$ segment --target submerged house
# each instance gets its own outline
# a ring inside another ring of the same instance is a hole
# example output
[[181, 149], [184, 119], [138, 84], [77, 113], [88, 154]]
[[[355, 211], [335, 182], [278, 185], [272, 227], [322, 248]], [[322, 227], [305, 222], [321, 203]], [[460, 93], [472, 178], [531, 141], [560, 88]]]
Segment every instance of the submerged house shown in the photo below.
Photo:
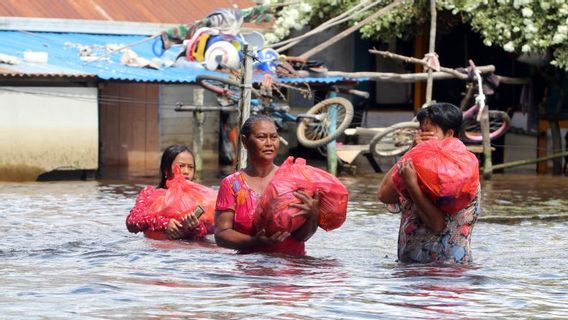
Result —
[[[192, 105], [196, 76], [209, 71], [181, 66], [167, 68], [164, 64], [169, 51], [160, 60], [155, 53], [161, 37], [155, 37], [165, 30], [202, 19], [215, 9], [231, 7], [247, 8], [255, 4], [251, 1], [230, 1], [188, 2], [176, 0], [165, 0], [158, 3], [130, 2], [126, 8], [111, 0], [94, 0], [80, 7], [76, 1], [60, 1], [57, 6], [47, 7], [27, 1], [0, 5], [0, 15], [4, 16], [0, 30], [0, 180], [27, 180], [46, 179], [66, 173], [87, 178], [97, 175], [107, 178], [122, 176], [157, 176], [161, 151], [168, 145], [175, 143], [192, 144], [193, 113], [174, 111], [177, 105]], [[206, 113], [204, 126], [203, 171], [214, 171], [218, 169], [220, 112]], [[330, 84], [343, 81], [342, 77], [280, 79], [291, 82]], [[214, 95], [206, 91], [204, 105], [218, 105]], [[257, 26], [244, 23], [244, 30]]]
[[[111, 0], [96, 0], [87, 2], [61, 1], [52, 6], [30, 1], [11, 2], [0, 4], [0, 142], [0, 180], [35, 180], [51, 172], [75, 172], [86, 178], [94, 175], [95, 171], [108, 178], [116, 174], [156, 175], [162, 148], [171, 143], [191, 143], [192, 114], [188, 113], [175, 113], [174, 108], [177, 103], [191, 104], [195, 77], [198, 71], [180, 68], [163, 68], [157, 69], [134, 67], [119, 63], [123, 53], [108, 54], [112, 50], [134, 44], [131, 48], [135, 54], [151, 60], [154, 41], [147, 41], [149, 37], [178, 24], [186, 24], [201, 19], [218, 7], [248, 7], [255, 4], [247, 0], [195, 2], [168, 0], [152, 3], [132, 1], [126, 6]], [[204, 163], [217, 163], [218, 115], [206, 118], [205, 135]], [[214, 103], [214, 97], [207, 95], [205, 103]]]

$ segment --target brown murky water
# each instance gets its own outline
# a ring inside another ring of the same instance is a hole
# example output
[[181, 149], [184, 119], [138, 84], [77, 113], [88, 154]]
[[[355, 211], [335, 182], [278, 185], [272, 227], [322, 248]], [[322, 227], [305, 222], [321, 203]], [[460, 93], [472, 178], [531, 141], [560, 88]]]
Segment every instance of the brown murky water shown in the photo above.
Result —
[[[150, 319], [195, 318], [295, 319], [428, 318], [566, 318], [568, 314], [568, 179], [563, 177], [523, 175], [498, 175], [483, 185], [482, 218], [475, 228], [473, 238], [475, 265], [468, 267], [403, 266], [395, 263], [398, 215], [389, 213], [375, 199], [376, 185], [381, 176], [373, 174], [360, 177], [341, 177], [351, 192], [348, 220], [341, 228], [327, 233], [321, 230], [306, 244], [309, 256], [298, 258], [255, 254], [241, 255], [216, 247], [213, 242], [191, 243], [176, 241], [155, 241], [126, 232], [124, 220], [140, 188], [149, 181], [127, 182], [104, 182], [0, 183], [0, 219], [0, 275], [2, 318], [146, 318]], [[218, 181], [206, 181], [205, 184], [215, 186]]]

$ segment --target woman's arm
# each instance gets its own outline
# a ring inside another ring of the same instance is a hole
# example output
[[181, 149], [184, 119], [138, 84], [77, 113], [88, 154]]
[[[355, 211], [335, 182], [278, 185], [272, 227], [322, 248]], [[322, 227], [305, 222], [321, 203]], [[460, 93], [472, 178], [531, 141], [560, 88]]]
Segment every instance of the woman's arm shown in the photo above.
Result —
[[409, 159], [400, 163], [400, 172], [401, 176], [404, 180], [411, 199], [417, 207], [417, 212], [420, 218], [429, 229], [438, 234], [444, 230], [446, 225], [445, 214], [431, 202], [429, 198], [423, 193], [419, 185], [415, 169], [411, 160]]
[[135, 205], [134, 205], [126, 219], [126, 225], [129, 232], [136, 233], [147, 230], [158, 231], [164, 231], [169, 223], [169, 219], [162, 216], [150, 215], [148, 212], [148, 207], [151, 203], [150, 197], [156, 190], [153, 186], [148, 186], [142, 189], [136, 199]]
[[259, 246], [272, 245], [283, 241], [291, 234], [287, 232], [277, 232], [271, 236], [267, 237], [264, 229], [260, 231], [254, 236], [252, 236], [236, 231], [233, 226], [234, 213], [231, 211], [217, 211], [215, 215], [215, 240], [218, 246], [231, 249], [240, 250]]
[[398, 193], [395, 187], [393, 182], [392, 175], [397, 166], [398, 165], [394, 165], [385, 175], [379, 185], [378, 190], [378, 199], [382, 202], [386, 204], [394, 204], [398, 203]]
[[298, 240], [304, 242], [311, 238], [315, 233], [319, 225], [319, 217], [320, 219], [319, 206], [320, 195], [317, 191], [313, 198], [308, 195], [303, 191], [295, 191], [295, 196], [303, 202], [300, 204], [291, 204], [290, 207], [296, 207], [302, 210], [297, 215], [306, 215], [306, 221], [302, 226], [292, 233], [292, 236]]

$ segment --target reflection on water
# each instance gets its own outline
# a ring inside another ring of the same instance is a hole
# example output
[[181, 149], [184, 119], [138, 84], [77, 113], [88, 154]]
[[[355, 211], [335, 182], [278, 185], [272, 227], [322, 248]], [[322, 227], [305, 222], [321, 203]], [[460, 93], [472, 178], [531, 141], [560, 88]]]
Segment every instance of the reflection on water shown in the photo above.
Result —
[[114, 182], [2, 183], [0, 187], [1, 209], [0, 274], [2, 317], [10, 318], [83, 318], [214, 318], [281, 319], [442, 318], [563, 318], [568, 314], [568, 266], [567, 179], [562, 177], [498, 176], [483, 185], [482, 216], [475, 228], [472, 242], [475, 264], [471, 266], [400, 265], [396, 263], [397, 214], [388, 213], [375, 197], [379, 175], [341, 178], [351, 192], [348, 220], [341, 228], [327, 233], [321, 230], [307, 243], [308, 257], [291, 257], [276, 255], [238, 255], [229, 250], [216, 247], [211, 236], [205, 242], [156, 241], [126, 232], [124, 221], [138, 191], [147, 181], [132, 183]]

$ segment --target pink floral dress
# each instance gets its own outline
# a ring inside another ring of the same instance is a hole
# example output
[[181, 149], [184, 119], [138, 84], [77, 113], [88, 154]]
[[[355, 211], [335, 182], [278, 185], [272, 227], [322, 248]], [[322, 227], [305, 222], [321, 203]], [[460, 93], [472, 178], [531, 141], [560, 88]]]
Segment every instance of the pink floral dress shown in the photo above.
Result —
[[[224, 178], [221, 182], [216, 205], [216, 212], [229, 211], [234, 212], [234, 217], [233, 226], [236, 231], [252, 236], [257, 232], [253, 224], [253, 215], [256, 209], [260, 195], [256, 193], [248, 186], [243, 177], [242, 171], [238, 171]], [[303, 241], [296, 240], [292, 235], [280, 243], [270, 246], [265, 246], [244, 250], [240, 250], [239, 253], [261, 252], [271, 252], [284, 253], [294, 255], [305, 255], [305, 245]]]
[[445, 229], [440, 233], [435, 233], [426, 227], [419, 217], [415, 204], [410, 200], [400, 196], [401, 225], [400, 225], [398, 243], [398, 258], [399, 262], [410, 263], [424, 263], [437, 262], [466, 264], [472, 262], [472, 254], [470, 245], [472, 230], [478, 218], [480, 212], [479, 191], [477, 195], [465, 208], [454, 214], [449, 214], [445, 216], [446, 225]]

